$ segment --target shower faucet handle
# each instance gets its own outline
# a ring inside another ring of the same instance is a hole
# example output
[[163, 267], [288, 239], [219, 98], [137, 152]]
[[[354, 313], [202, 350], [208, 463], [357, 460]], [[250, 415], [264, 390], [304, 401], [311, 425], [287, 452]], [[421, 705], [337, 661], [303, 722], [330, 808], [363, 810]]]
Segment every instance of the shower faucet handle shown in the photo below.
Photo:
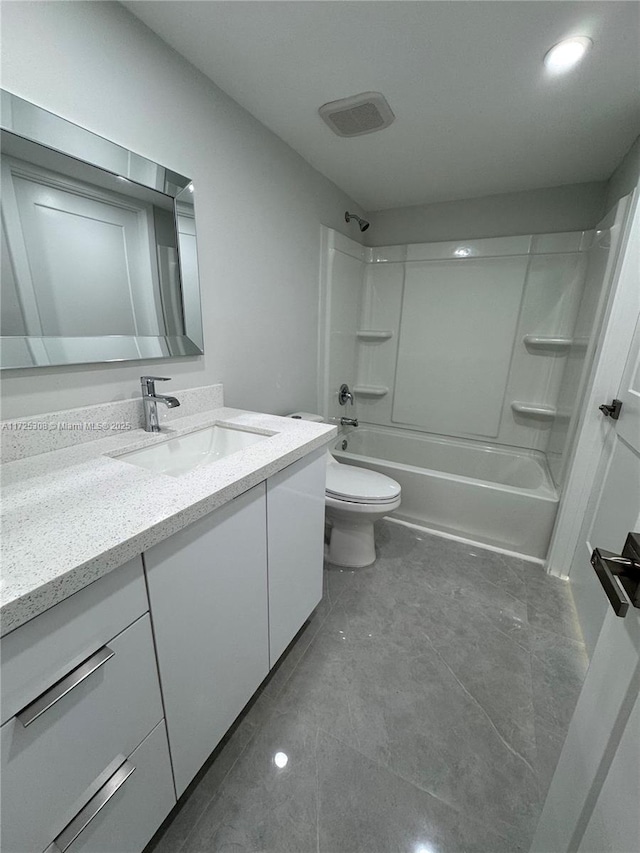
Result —
[[353, 394], [351, 393], [347, 384], [343, 383], [340, 387], [338, 394], [338, 401], [340, 405], [345, 406], [348, 400], [353, 406], [354, 401]]

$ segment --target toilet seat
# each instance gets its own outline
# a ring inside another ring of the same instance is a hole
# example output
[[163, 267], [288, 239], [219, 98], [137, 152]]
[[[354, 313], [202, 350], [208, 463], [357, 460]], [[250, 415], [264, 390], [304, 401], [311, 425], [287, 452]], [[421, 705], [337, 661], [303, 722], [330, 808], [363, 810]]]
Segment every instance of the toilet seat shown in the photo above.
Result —
[[382, 506], [393, 503], [397, 500], [401, 492], [401, 486], [395, 481], [386, 475], [373, 471], [352, 466], [343, 465], [334, 460], [327, 465], [326, 495], [332, 499], [357, 504], [372, 504]]

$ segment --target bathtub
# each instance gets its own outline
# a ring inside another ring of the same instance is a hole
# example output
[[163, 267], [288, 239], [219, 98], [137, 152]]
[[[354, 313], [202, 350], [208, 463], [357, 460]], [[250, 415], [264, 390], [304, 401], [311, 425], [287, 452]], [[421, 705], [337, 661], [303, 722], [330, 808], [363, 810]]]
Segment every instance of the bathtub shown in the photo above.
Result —
[[390, 516], [444, 533], [457, 536], [538, 560], [545, 559], [557, 511], [558, 497], [544, 455], [540, 452], [432, 436], [400, 430], [363, 426], [341, 434], [331, 452], [339, 461], [384, 473], [399, 482], [402, 488], [402, 505]]

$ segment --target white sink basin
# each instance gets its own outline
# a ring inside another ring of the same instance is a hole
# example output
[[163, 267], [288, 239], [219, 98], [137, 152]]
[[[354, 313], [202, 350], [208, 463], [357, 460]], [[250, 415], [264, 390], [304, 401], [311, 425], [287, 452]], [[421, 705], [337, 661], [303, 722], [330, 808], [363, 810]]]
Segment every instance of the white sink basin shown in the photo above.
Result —
[[143, 449], [123, 454], [116, 458], [154, 472], [177, 477], [230, 455], [266, 439], [271, 436], [245, 430], [218, 425], [214, 425], [166, 441]]

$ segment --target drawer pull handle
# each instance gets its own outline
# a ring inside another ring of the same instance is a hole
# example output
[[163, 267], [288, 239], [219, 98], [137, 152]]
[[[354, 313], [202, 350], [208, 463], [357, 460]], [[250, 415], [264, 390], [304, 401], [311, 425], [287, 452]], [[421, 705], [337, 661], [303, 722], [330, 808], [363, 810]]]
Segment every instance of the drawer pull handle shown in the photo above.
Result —
[[47, 853], [63, 853], [78, 837], [104, 807], [137, 768], [128, 760], [124, 761], [104, 785], [89, 801], [56, 838], [47, 849]]
[[64, 677], [20, 712], [16, 716], [23, 726], [27, 727], [81, 683], [116, 654], [108, 646], [104, 646], [70, 673]]

